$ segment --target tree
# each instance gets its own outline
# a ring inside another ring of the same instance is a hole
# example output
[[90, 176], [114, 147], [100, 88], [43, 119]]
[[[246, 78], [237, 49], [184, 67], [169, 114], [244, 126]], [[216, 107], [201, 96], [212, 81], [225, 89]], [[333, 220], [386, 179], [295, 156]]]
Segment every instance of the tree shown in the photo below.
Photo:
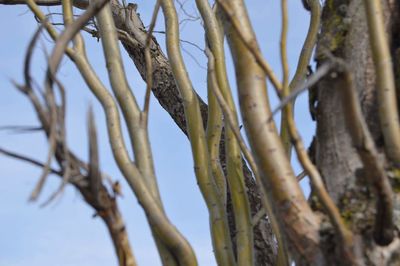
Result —
[[[149, 29], [144, 26], [134, 4], [122, 5], [117, 1], [88, 1], [28, 0], [0, 0], [1, 4], [26, 4], [42, 24], [29, 45], [24, 70], [24, 85], [15, 85], [32, 103], [49, 142], [48, 160], [45, 164], [3, 149], [4, 154], [42, 166], [43, 172], [31, 198], [37, 198], [49, 172], [63, 177], [63, 185], [50, 199], [55, 198], [67, 182], [73, 184], [105, 222], [112, 237], [120, 265], [136, 265], [115, 199], [118, 192], [118, 183], [112, 184], [112, 192], [104, 184], [98, 160], [96, 133], [92, 113], [88, 114], [89, 162], [85, 163], [69, 150], [65, 136], [65, 89], [57, 77], [57, 71], [64, 53], [71, 59], [105, 111], [109, 138], [117, 164], [145, 212], [164, 265], [197, 265], [196, 257], [189, 243], [168, 218], [159, 195], [147, 129], [150, 91], [190, 140], [198, 185], [206, 202], [215, 257], [219, 265], [289, 265], [292, 260], [298, 265], [398, 265], [398, 255], [397, 218], [400, 140], [396, 90], [398, 81], [398, 4], [394, 1], [364, 0], [326, 0], [321, 14], [319, 0], [302, 0], [304, 7], [311, 15], [309, 31], [293, 78], [289, 81], [287, 46], [288, 13], [287, 0], [282, 0], [282, 29], [280, 43], [283, 78], [279, 80], [260, 50], [243, 0], [217, 0], [214, 6], [203, 0], [196, 0], [196, 5], [202, 19], [205, 32], [205, 53], [208, 59], [207, 69], [208, 107], [194, 91], [181, 54], [178, 19], [173, 0], [156, 1]], [[50, 55], [42, 95], [37, 91], [30, 75], [31, 55], [39, 34], [44, 28], [56, 43]], [[317, 123], [316, 135], [308, 152], [299, 135], [293, 115], [296, 96], [305, 89], [310, 89], [310, 110]], [[108, 91], [87, 59], [83, 38], [79, 33], [85, 29], [101, 40], [113, 94]], [[118, 45], [118, 38], [148, 85], [142, 109], [127, 81]], [[290, 161], [292, 146], [311, 184], [312, 192], [309, 201], [304, 197]], [[59, 34], [37, 5], [51, 6], [62, 4], [64, 30]], [[163, 53], [152, 33], [160, 8], [165, 18], [167, 57]], [[235, 67], [236, 82], [240, 105], [235, 106], [225, 64], [225, 52], [231, 52]], [[269, 80], [281, 101], [279, 107], [272, 111], [265, 80]], [[250, 149], [242, 138], [238, 118], [240, 109]], [[121, 128], [121, 122], [127, 126], [131, 148], [126, 147]], [[308, 66], [315, 45], [316, 70], [311, 74]], [[280, 135], [272, 116], [282, 111]], [[75, 18], [71, 6], [86, 10]], [[59, 170], [50, 167], [53, 156], [58, 164]], [[224, 50], [224, 36], [230, 47]], [[94, 29], [87, 26], [94, 22]]]

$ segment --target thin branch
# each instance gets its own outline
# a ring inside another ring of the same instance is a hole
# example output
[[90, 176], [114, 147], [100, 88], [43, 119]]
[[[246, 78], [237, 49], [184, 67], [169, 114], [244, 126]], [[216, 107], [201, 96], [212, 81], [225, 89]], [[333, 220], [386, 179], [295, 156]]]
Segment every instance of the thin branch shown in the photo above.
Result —
[[389, 179], [384, 166], [362, 113], [352, 73], [345, 64], [345, 63], [336, 59], [337, 70], [344, 76], [345, 86], [342, 86], [342, 92], [344, 104], [344, 110], [346, 114], [346, 124], [349, 129], [353, 143], [363, 163], [366, 177], [376, 196], [377, 205], [375, 222], [374, 235], [376, 242], [381, 245], [387, 245], [393, 240], [394, 234], [393, 193]]
[[62, 181], [61, 184], [57, 190], [51, 194], [52, 195], [39, 206], [44, 207], [51, 202], [59, 195], [61, 195], [64, 190], [65, 186], [70, 182], [71, 176], [71, 158], [69, 150], [67, 144], [66, 130], [65, 125], [66, 103], [66, 99], [64, 86], [61, 83], [56, 77], [53, 77], [54, 81], [59, 89], [61, 96], [61, 107], [56, 109], [56, 123], [58, 126], [58, 130], [53, 141], [50, 133], [49, 138], [50, 145], [54, 145], [54, 154], [58, 153], [57, 152], [57, 145], [60, 145], [63, 155], [63, 161], [58, 160], [63, 171]]
[[[321, 8], [319, 0], [307, 0], [302, 4], [307, 4], [306, 9], [310, 11], [311, 15], [309, 27], [306, 38], [301, 51], [296, 69], [295, 74], [290, 83], [289, 88], [289, 93], [293, 92], [306, 78], [309, 63], [313, 50], [315, 46], [320, 26], [320, 18]], [[287, 122], [287, 113], [283, 111], [281, 118], [281, 139], [285, 146], [287, 152], [290, 158], [292, 148], [292, 144], [290, 140], [290, 135], [288, 131]], [[292, 105], [294, 105], [295, 97], [291, 102]]]
[[263, 70], [275, 88], [278, 95], [281, 95], [282, 91], [282, 85], [274, 73], [272, 68], [264, 58], [259, 49], [257, 45], [257, 41], [253, 38], [249, 38], [249, 34], [244, 32], [243, 27], [242, 28], [234, 12], [234, 11], [228, 3], [224, 0], [217, 0], [217, 3], [221, 6], [238, 35], [247, 48], [251, 53], [254, 57], [259, 65]]
[[[45, 167], [45, 164], [27, 156], [12, 152], [2, 148], [0, 148], [0, 153], [1, 153], [12, 158], [24, 161], [32, 164], [41, 168]], [[64, 175], [63, 174], [62, 171], [56, 170], [52, 168], [50, 168], [50, 172], [53, 174], [60, 176]]]
[[147, 33], [145, 45], [145, 49], [146, 73], [146, 88], [145, 101], [143, 109], [143, 112], [145, 116], [146, 121], [145, 124], [147, 125], [148, 121], [149, 111], [149, 107], [151, 90], [153, 85], [153, 76], [152, 63], [150, 49], [150, 44], [152, 39], [152, 35], [156, 22], [160, 7], [160, 0], [157, 0], [154, 9], [151, 21], [148, 32]]
[[29, 88], [32, 88], [31, 83], [30, 69], [32, 54], [33, 54], [33, 50], [39, 37], [42, 30], [43, 30], [44, 24], [48, 23], [46, 19], [38, 28], [35, 32], [30, 42], [29, 42], [25, 58], [24, 65], [24, 72], [25, 86]]
[[[278, 245], [281, 248], [284, 248], [279, 250], [284, 252], [285, 246], [281, 232], [279, 226], [272, 209], [272, 205], [267, 196], [262, 186], [260, 174], [255, 160], [251, 152], [246, 145], [244, 140], [240, 132], [239, 126], [235, 117], [224, 98], [220, 90], [215, 76], [213, 63], [211, 63], [208, 69], [210, 73], [213, 91], [223, 112], [225, 120], [228, 122], [229, 126], [232, 130], [236, 139], [245, 158], [249, 164], [251, 169], [260, 188], [262, 195], [262, 203], [264, 208], [259, 211], [266, 210], [271, 223], [272, 229], [277, 239]], [[214, 57], [212, 53], [209, 49], [206, 49], [206, 53], [209, 58], [209, 62], [214, 62]], [[286, 260], [286, 251], [281, 257], [280, 256], [281, 261]], [[255, 226], [254, 219], [253, 220], [252, 225]], [[279, 265], [285, 265], [284, 263]]]
[[[40, 193], [45, 183], [48, 173], [49, 175], [50, 169], [51, 161], [55, 151], [55, 141], [56, 135], [55, 128], [57, 121], [57, 111], [55, 105], [54, 98], [51, 90], [47, 90], [47, 86], [46, 89], [45, 100], [48, 105], [50, 111], [52, 112], [48, 112], [51, 120], [49, 121], [50, 125], [49, 137], [50, 143], [48, 151], [47, 159], [45, 164], [41, 175], [35, 187], [30, 196], [29, 200], [32, 201], [36, 200]], [[32, 92], [31, 85], [31, 79], [29, 71], [32, 54], [33, 49], [37, 40], [42, 27], [39, 27], [38, 31], [34, 35], [28, 47], [27, 53], [25, 59], [24, 74], [26, 85], [25, 83], [26, 90]], [[48, 22], [44, 21], [44, 25]]]
[[[46, 22], [46, 17], [41, 10], [34, 0], [27, 0], [23, 2], [30, 8], [30, 9], [37, 19], [43, 24], [44, 24], [47, 31], [50, 36], [55, 41], [58, 37], [58, 33], [55, 28], [50, 24], [52, 23], [44, 23], [45, 20]], [[71, 48], [67, 47], [65, 49], [66, 54], [70, 57], [72, 57], [74, 52]]]
[[85, 26], [87, 22], [107, 4], [108, 0], [98, 0], [91, 3], [84, 13], [69, 25], [65, 29], [63, 32], [57, 39], [56, 45], [53, 49], [52, 54], [49, 60], [49, 69], [51, 74], [55, 75], [60, 62], [66, 48], [70, 40], [72, 40], [76, 34], [80, 31], [81, 28]]
[[199, 102], [194, 91], [189, 77], [188, 76], [179, 47], [179, 26], [176, 11], [173, 0], [162, 0], [161, 4], [164, 15], [167, 34], [166, 35], [167, 52], [171, 63], [171, 67], [180, 93], [183, 99], [186, 120], [193, 156], [198, 184], [205, 199], [210, 216], [211, 233], [213, 240], [213, 244], [217, 260], [222, 265], [235, 265], [235, 261], [231, 261], [232, 256], [231, 249], [226, 249], [229, 245], [230, 241], [228, 221], [225, 206], [221, 201], [215, 181], [212, 176], [210, 165], [210, 161], [200, 109]]
[[207, 70], [207, 68], [202, 65], [201, 64], [195, 56], [186, 49], [183, 47], [181, 47], [182, 51], [184, 52], [195, 62], [197, 66], [204, 70]]
[[298, 95], [312, 87], [318, 82], [326, 75], [331, 71], [332, 65], [331, 63], [325, 63], [319, 67], [316, 72], [315, 72], [302, 84], [294, 89], [293, 90], [288, 96], [282, 99], [280, 103], [272, 112], [270, 119], [271, 120], [275, 114], [276, 114], [284, 107], [298, 96]]
[[391, 54], [384, 24], [383, 13], [380, 0], [364, 0], [364, 4], [366, 12], [366, 16], [368, 25], [369, 37], [376, 74], [377, 80], [379, 108], [379, 114], [385, 145], [385, 150], [389, 159], [395, 163], [398, 167], [400, 164], [400, 125], [397, 105], [397, 101], [394, 75]]
[[[304, 145], [295, 123], [293, 113], [293, 104], [287, 104], [284, 111], [286, 114], [286, 120], [288, 132], [293, 143], [299, 160], [304, 169], [310, 178], [313, 189], [321, 202], [333, 225], [341, 240], [343, 245], [341, 247], [346, 260], [354, 262], [355, 258], [353, 252], [353, 235], [352, 230], [348, 229], [342, 218], [338, 208], [333, 201], [326, 189], [321, 176], [317, 168], [312, 162]], [[284, 88], [284, 95], [289, 92], [288, 87]]]
[[307, 173], [307, 172], [303, 170], [301, 173], [296, 176], [296, 178], [299, 182], [304, 178], [309, 175]]
[[[258, 48], [253, 29], [250, 22], [244, 2], [240, 0], [217, 0], [223, 7], [225, 22], [225, 31], [229, 40], [230, 50], [234, 59], [237, 85], [241, 101], [240, 105], [246, 130], [261, 177], [264, 190], [269, 193], [275, 204], [274, 212], [279, 220], [281, 227], [287, 238], [296, 255], [306, 264], [314, 265], [322, 255], [322, 250], [320, 249], [319, 220], [311, 209], [302, 192], [301, 188], [296, 180], [292, 167], [280, 140], [274, 121], [269, 120], [271, 113], [264, 76], [265, 70], [258, 61], [254, 60], [254, 55], [235, 26], [230, 18], [234, 16], [239, 22], [241, 32], [246, 34], [247, 40], [253, 40], [253, 46]], [[303, 249], [303, 242], [307, 240], [307, 249]], [[294, 227], [292, 221], [297, 221]]]
[[[150, 145], [148, 140], [147, 129], [144, 124], [140, 122], [140, 111], [133, 94], [128, 84], [123, 66], [117, 39], [115, 27], [109, 4], [96, 17], [98, 24], [105, 57], [107, 63], [111, 86], [121, 108], [126, 121], [133, 150], [135, 155], [136, 163], [131, 162], [122, 138], [120, 125], [114, 127], [119, 117], [113, 117], [114, 119], [108, 120], [109, 128], [113, 127], [113, 131], [117, 130], [110, 138], [112, 145], [115, 158], [128, 183], [142, 205], [145, 211], [157, 242], [161, 243], [164, 250], [177, 260], [179, 264], [191, 266], [197, 264], [193, 250], [188, 242], [169, 220], [163, 209], [155, 177]], [[112, 110], [107, 111], [118, 112], [118, 110], [113, 103]], [[144, 44], [146, 36], [145, 35], [142, 43]], [[118, 132], [118, 136], [114, 134]]]
[[101, 183], [101, 175], [99, 163], [99, 156], [96, 127], [95, 125], [94, 116], [92, 108], [89, 108], [87, 121], [88, 125], [89, 152], [89, 169], [88, 173], [89, 183], [93, 197], [98, 204], [100, 200], [99, 195], [99, 191]]
[[[57, 6], [61, 5], [61, 0], [35, 0], [35, 3], [40, 6]], [[0, 4], [7, 5], [22, 5], [26, 4], [26, 0], [0, 0]], [[73, 2], [74, 6], [81, 9], [85, 9], [89, 5], [89, 1], [85, 0], [74, 0]]]
[[[282, 30], [281, 28], [280, 47], [280, 51], [282, 70], [283, 75], [282, 82], [282, 97], [288, 96], [290, 92], [289, 83], [289, 68], [287, 54], [287, 44], [288, 22], [288, 13], [287, 0], [281, 0], [281, 15], [282, 19], [281, 24]], [[286, 105], [284, 109], [285, 109], [281, 117], [281, 139], [289, 159], [291, 158], [291, 153], [292, 147], [291, 143], [290, 134], [288, 130], [288, 120], [287, 116], [292, 115], [290, 112], [289, 105]]]
[[[46, 84], [46, 100], [49, 105], [51, 116], [50, 131], [49, 140], [50, 144], [49, 147], [48, 164], [52, 163], [51, 162], [51, 158], [55, 151], [56, 139], [55, 133], [56, 135], [57, 112], [57, 108], [55, 107], [54, 96], [52, 90], [52, 84], [55, 79], [55, 73], [56, 73], [64, 53], [70, 40], [72, 40], [76, 34], [80, 31], [95, 14], [100, 11], [107, 2], [106, 0], [99, 0], [90, 4], [85, 12], [74, 21], [67, 25], [63, 32], [57, 40], [49, 61], [49, 65], [47, 73]], [[37, 187], [32, 194], [31, 199], [35, 199], [37, 197], [39, 190], [38, 190], [43, 184], [41, 177]], [[45, 166], [42, 177], [46, 173], [48, 168]], [[65, 181], [63, 183], [58, 191], [61, 191], [65, 184]]]
[[1, 126], [0, 129], [1, 132], [3, 130], [8, 131], [12, 131], [12, 133], [29, 133], [41, 131], [43, 130], [43, 127], [39, 126]]

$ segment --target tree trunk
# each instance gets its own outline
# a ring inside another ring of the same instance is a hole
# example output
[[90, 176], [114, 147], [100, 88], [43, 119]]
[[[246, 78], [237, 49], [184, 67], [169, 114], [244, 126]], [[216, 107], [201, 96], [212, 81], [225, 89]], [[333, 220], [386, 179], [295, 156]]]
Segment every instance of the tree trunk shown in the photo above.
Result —
[[[378, 245], [373, 235], [376, 212], [376, 198], [367, 183], [364, 167], [345, 124], [345, 113], [343, 107], [343, 99], [340, 91], [344, 86], [342, 77], [332, 72], [329, 76], [325, 77], [316, 87], [317, 102], [311, 104], [316, 106], [316, 116], [317, 128], [314, 149], [316, 164], [323, 177], [328, 191], [335, 202], [339, 207], [344, 218], [356, 237], [356, 247], [362, 260], [360, 265], [400, 265], [399, 248], [399, 240], [397, 236], [389, 245]], [[317, 46], [316, 60], [319, 67], [332, 55], [344, 60], [346, 64], [352, 72], [362, 111], [369, 129], [382, 158], [384, 157], [383, 140], [378, 113], [378, 107], [375, 70], [371, 54], [364, 4], [364, 0], [327, 0], [324, 5], [322, 17], [322, 27]], [[387, 31], [389, 40], [398, 35], [398, 2], [393, 0], [382, 0]], [[342, 265], [333, 236], [327, 233], [323, 242], [327, 261], [329, 265]], [[395, 225], [399, 226], [399, 196], [395, 194]], [[393, 51], [397, 48], [392, 46]]]

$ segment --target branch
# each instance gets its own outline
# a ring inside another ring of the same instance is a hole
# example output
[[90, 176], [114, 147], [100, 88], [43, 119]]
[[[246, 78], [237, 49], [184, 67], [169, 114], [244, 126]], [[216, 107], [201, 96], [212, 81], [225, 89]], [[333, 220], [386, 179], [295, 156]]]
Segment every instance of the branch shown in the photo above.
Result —
[[214, 57], [212, 53], [209, 49], [206, 49], [207, 56], [209, 57], [209, 73], [212, 92], [217, 100], [219, 105], [223, 111], [224, 119], [232, 130], [243, 154], [249, 164], [251, 169], [260, 188], [263, 208], [260, 209], [252, 219], [252, 225], [255, 227], [263, 216], [259, 213], [267, 214], [272, 226], [272, 230], [278, 242], [278, 256], [277, 261], [280, 266], [287, 265], [288, 254], [286, 248], [279, 225], [273, 212], [272, 205], [262, 186], [261, 176], [254, 158], [251, 152], [247, 147], [244, 140], [241, 135], [238, 124], [237, 119], [230, 109], [221, 92], [215, 76], [214, 65]]
[[[61, 0], [35, 0], [35, 2], [37, 5], [44, 6], [57, 6], [61, 5]], [[7, 5], [22, 5], [27, 4], [26, 1], [27, 0], [0, 0], [0, 4]], [[74, 6], [81, 9], [85, 9], [89, 5], [89, 1], [85, 0], [74, 0], [73, 2]]]
[[145, 116], [146, 121], [145, 123], [147, 126], [149, 111], [150, 95], [152, 87], [153, 87], [153, 73], [152, 62], [151, 58], [150, 47], [152, 39], [152, 36], [156, 22], [160, 7], [160, 0], [157, 0], [154, 9], [151, 21], [148, 32], [147, 33], [145, 44], [145, 52], [144, 50], [145, 55], [146, 71], [147, 69], [146, 76], [146, 88], [145, 101], [143, 109], [143, 113]]
[[87, 117], [89, 145], [89, 169], [88, 173], [89, 183], [95, 201], [99, 202], [99, 190], [101, 183], [101, 175], [99, 161], [98, 146], [97, 139], [97, 135], [93, 111], [91, 107], [89, 109]]
[[[304, 263], [315, 264], [318, 257], [322, 255], [319, 240], [319, 220], [308, 204], [295, 177], [293, 170], [281, 143], [276, 127], [273, 121], [269, 119], [271, 112], [268, 99], [265, 79], [261, 78], [265, 72], [258, 62], [254, 60], [254, 54], [243, 41], [243, 37], [248, 40], [255, 40], [254, 33], [247, 15], [247, 11], [242, 0], [219, 0], [218, 3], [231, 8], [231, 14], [225, 14], [228, 18], [225, 24], [225, 30], [227, 34], [231, 51], [234, 58], [236, 77], [241, 109], [247, 134], [261, 174], [263, 186], [266, 191], [270, 192], [275, 206], [276, 216], [284, 230], [285, 236], [291, 248], [295, 251], [294, 254], [299, 256]], [[235, 26], [229, 18], [233, 13], [240, 24]], [[238, 28], [242, 30], [242, 34], [238, 34]], [[303, 249], [305, 242], [308, 248]], [[258, 48], [257, 43], [253, 45]], [[296, 221], [295, 226], [292, 221]]]
[[[305, 81], [309, 63], [314, 48], [316, 43], [317, 37], [319, 31], [320, 25], [321, 8], [319, 0], [303, 0], [303, 4], [307, 10], [309, 10], [311, 14], [310, 22], [308, 32], [300, 54], [298, 62], [295, 73], [289, 85], [289, 93], [293, 92], [300, 85]], [[292, 145], [290, 138], [290, 135], [288, 131], [287, 122], [287, 116], [286, 112], [283, 112], [281, 118], [281, 139], [285, 146], [287, 152], [290, 158]], [[295, 99], [294, 97], [290, 104], [294, 105]]]
[[360, 106], [352, 73], [345, 64], [345, 63], [336, 59], [336, 63], [339, 73], [343, 75], [345, 86], [342, 86], [342, 94], [343, 96], [346, 124], [350, 132], [353, 143], [363, 163], [364, 168], [364, 172], [367, 177], [369, 184], [376, 195], [376, 199], [377, 203], [376, 212], [374, 235], [376, 242], [381, 245], [387, 245], [394, 239], [394, 218], [393, 210], [394, 206], [393, 199], [393, 193], [390, 182], [379, 154], [365, 120]]
[[326, 75], [331, 71], [332, 65], [329, 63], [325, 63], [318, 68], [316, 72], [311, 75], [305, 82], [299, 86], [293, 89], [293, 91], [287, 96], [283, 98], [278, 106], [274, 109], [273, 108], [272, 114], [269, 120], [272, 120], [274, 115], [276, 114], [283, 108], [298, 96], [298, 95], [312, 87], [317, 83]]
[[397, 166], [400, 165], [400, 125], [397, 106], [397, 101], [394, 75], [391, 54], [388, 41], [386, 35], [386, 31], [382, 14], [381, 2], [378, 0], [364, 0], [369, 33], [369, 37], [376, 74], [377, 80], [379, 108], [379, 115], [385, 144], [385, 148], [387, 155]]
[[255, 37], [249, 38], [249, 35], [245, 33], [243, 29], [240, 25], [239, 19], [230, 5], [229, 6], [225, 0], [217, 0], [217, 2], [222, 8], [225, 14], [241, 40], [254, 57], [257, 62], [263, 70], [275, 88], [279, 97], [282, 92], [282, 84], [281, 84], [268, 63], [264, 58], [259, 49]]
[[211, 232], [215, 254], [218, 264], [225, 265], [236, 265], [235, 261], [232, 261], [232, 251], [229, 247], [230, 243], [229, 229], [225, 207], [218, 194], [218, 189], [213, 179], [210, 167], [210, 159], [207, 147], [203, 123], [201, 115], [199, 103], [187, 73], [179, 46], [179, 31], [178, 20], [173, 0], [162, 0], [161, 4], [165, 19], [167, 52], [178, 89], [183, 99], [184, 110], [192, 151], [196, 175], [199, 186], [207, 205], [210, 216]]
[[[42, 168], [45, 167], [45, 164], [38, 161], [29, 157], [16, 153], [12, 152], [2, 148], [0, 148], [0, 153], [1, 153], [7, 156], [30, 163], [34, 165]], [[62, 176], [63, 175], [61, 171], [50, 168], [50, 173], [60, 176]]]
[[[235, 221], [235, 236], [237, 260], [238, 265], [254, 265], [254, 244], [253, 227], [251, 221], [251, 215], [249, 202], [244, 181], [243, 170], [240, 146], [233, 132], [234, 128], [225, 120], [224, 126], [226, 142], [225, 147], [227, 174], [226, 176], [231, 197], [234, 217]], [[224, 38], [222, 29], [208, 1], [206, 0], [196, 0], [196, 4], [201, 14], [204, 23], [204, 27], [206, 35], [206, 46], [214, 56], [209, 56], [208, 69], [214, 91], [218, 87], [221, 91], [235, 120], [238, 120], [236, 110], [228, 80], [226, 70], [223, 38]]]

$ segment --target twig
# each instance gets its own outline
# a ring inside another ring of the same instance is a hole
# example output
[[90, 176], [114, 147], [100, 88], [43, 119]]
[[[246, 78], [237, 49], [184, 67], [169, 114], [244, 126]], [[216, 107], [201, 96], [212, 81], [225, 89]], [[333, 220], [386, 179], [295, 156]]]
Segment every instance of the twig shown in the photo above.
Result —
[[99, 191], [101, 184], [101, 175], [99, 161], [99, 155], [98, 148], [97, 135], [93, 112], [92, 108], [89, 108], [87, 122], [88, 120], [88, 128], [89, 150], [89, 169], [88, 173], [89, 183], [92, 193], [96, 203], [100, 204]]
[[186, 49], [183, 47], [181, 47], [182, 51], [184, 52], [195, 62], [197, 66], [204, 70], [207, 70], [207, 68], [202, 65], [201, 64], [196, 57], [192, 54]]
[[30, 133], [43, 130], [43, 127], [39, 126], [1, 126], [0, 128], [0, 132], [2, 130], [11, 131], [14, 133]]
[[71, 162], [70, 153], [67, 144], [67, 139], [66, 134], [65, 123], [66, 103], [65, 90], [63, 86], [59, 80], [54, 76], [53, 79], [59, 89], [61, 96], [61, 107], [57, 109], [56, 118], [56, 125], [58, 125], [58, 131], [55, 135], [54, 140], [52, 138], [50, 133], [49, 138], [50, 146], [54, 145], [54, 154], [58, 153], [57, 152], [57, 145], [60, 145], [62, 150], [63, 156], [63, 160], [59, 160], [60, 166], [63, 170], [62, 182], [58, 189], [50, 195], [50, 197], [41, 204], [40, 207], [44, 207], [54, 200], [57, 196], [62, 194], [66, 185], [67, 185], [71, 178]]
[[[0, 153], [1, 153], [7, 156], [30, 163], [36, 166], [43, 168], [45, 165], [45, 164], [36, 160], [23, 155], [19, 154], [0, 148]], [[63, 174], [61, 171], [50, 168], [50, 172], [53, 174], [60, 176], [64, 175]]]
[[24, 72], [25, 86], [29, 87], [27, 88], [32, 88], [31, 83], [30, 69], [31, 61], [33, 50], [39, 37], [42, 30], [44, 26], [47, 22], [47, 20], [44, 20], [43, 22], [38, 28], [35, 32], [30, 42], [29, 43], [26, 54], [24, 64]]
[[325, 63], [319, 67], [316, 72], [315, 72], [302, 84], [296, 88], [286, 97], [282, 99], [280, 103], [272, 112], [270, 119], [272, 119], [275, 114], [276, 114], [284, 107], [294, 99], [301, 93], [307, 90], [313, 86], [318, 82], [326, 75], [330, 72], [332, 66], [331, 63]]
[[296, 176], [296, 178], [299, 182], [308, 175], [306, 171], [303, 170], [301, 173]]
[[[57, 111], [55, 107], [54, 97], [51, 90], [46, 87], [46, 95], [45, 99], [48, 104], [50, 112], [51, 121], [47, 121], [51, 124], [50, 125], [49, 137], [50, 143], [46, 162], [43, 168], [43, 170], [38, 182], [35, 187], [30, 196], [29, 200], [32, 201], [36, 200], [40, 193], [43, 187], [50, 169], [51, 160], [54, 154], [55, 148], [55, 128], [57, 120]], [[25, 85], [27, 91], [32, 91], [31, 84], [31, 80], [29, 71], [32, 54], [33, 49], [38, 38], [40, 31], [43, 27], [39, 27], [38, 31], [34, 35], [33, 39], [29, 45], [25, 59], [24, 74], [26, 84]], [[48, 21], [43, 21], [45, 25]], [[48, 117], [47, 115], [44, 117]]]
[[147, 125], [148, 121], [149, 111], [149, 107], [151, 91], [153, 84], [153, 76], [152, 63], [150, 49], [150, 44], [152, 39], [152, 35], [156, 22], [160, 7], [160, 0], [157, 0], [154, 9], [151, 21], [148, 32], [147, 33], [145, 44], [145, 48], [144, 53], [145, 53], [146, 73], [146, 78], [147, 84], [146, 89], [145, 100], [143, 110], [143, 112], [145, 116], [145, 125]]
[[[58, 6], [61, 4], [61, 0], [35, 0], [36, 4], [40, 6]], [[0, 4], [7, 5], [21, 5], [26, 4], [26, 1], [24, 0], [0, 0]], [[85, 9], [89, 4], [89, 1], [85, 0], [74, 0], [73, 2], [74, 6], [75, 6], [81, 9]]]

